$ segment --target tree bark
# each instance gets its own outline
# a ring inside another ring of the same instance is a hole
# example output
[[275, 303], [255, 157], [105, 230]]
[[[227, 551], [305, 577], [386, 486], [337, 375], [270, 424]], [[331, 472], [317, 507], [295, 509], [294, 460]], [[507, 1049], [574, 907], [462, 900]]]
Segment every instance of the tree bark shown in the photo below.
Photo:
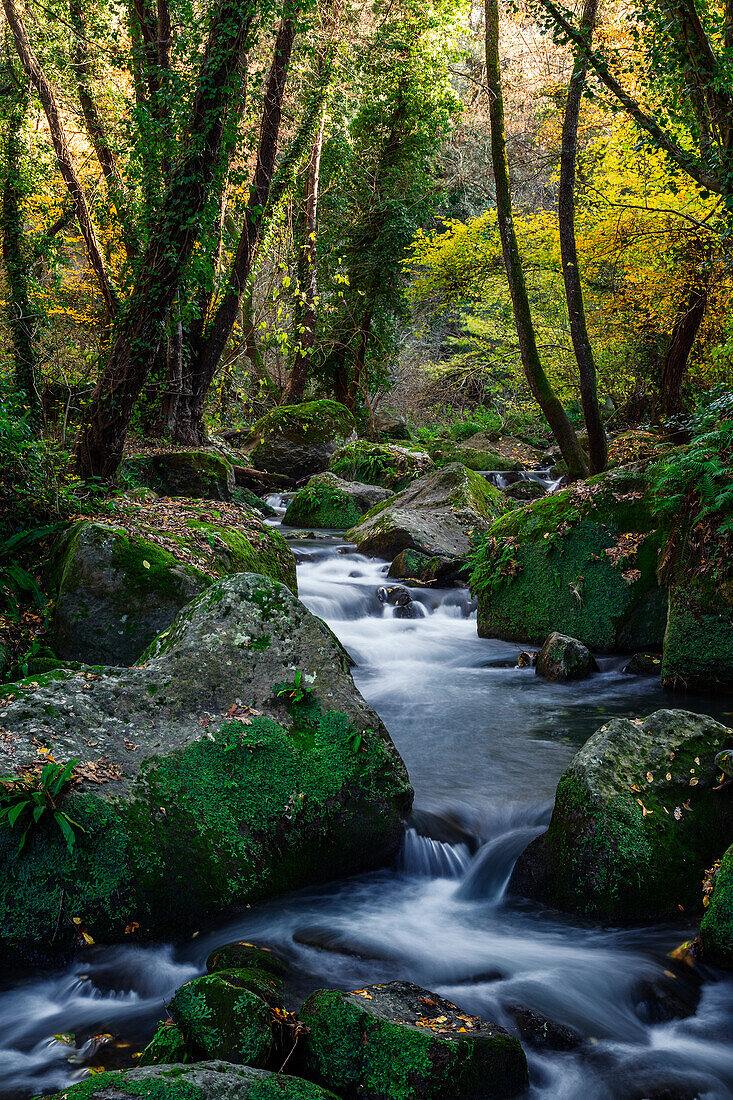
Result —
[[568, 467], [568, 476], [573, 479], [587, 475], [587, 462], [574, 430], [543, 369], [538, 351], [524, 275], [514, 226], [506, 148], [504, 113], [499, 54], [499, 19], [498, 0], [485, 0], [487, 82], [490, 98], [491, 149], [496, 194], [497, 216], [503, 255], [512, 301], [523, 366], [528, 383], [550, 426]]
[[74, 168], [61, 117], [52, 87], [46, 76], [42, 67], [32, 48], [24, 23], [12, 0], [2, 0], [4, 11], [15, 42], [17, 52], [27, 76], [38, 94], [43, 106], [59, 168], [72, 200], [77, 220], [85, 243], [90, 264], [95, 274], [109, 315], [114, 317], [118, 306], [117, 294], [109, 278], [84, 193]]
[[297, 8], [293, 8], [282, 20], [278, 31], [264, 102], [255, 172], [245, 212], [244, 222], [224, 293], [205, 334], [193, 347], [190, 374], [190, 393], [185, 394], [179, 406], [180, 428], [176, 426], [176, 439], [180, 441], [184, 434], [187, 442], [201, 442], [204, 434], [203, 417], [205, 398], [232, 330], [251, 271], [262, 222], [268, 204], [278, 144], [284, 94], [296, 30]]
[[86, 130], [103, 174], [121, 226], [124, 245], [128, 259], [132, 260], [136, 253], [134, 234], [129, 217], [126, 188], [118, 169], [116, 157], [109, 142], [103, 121], [94, 98], [91, 84], [92, 64], [89, 55], [86, 28], [81, 0], [70, 0], [69, 9], [71, 22], [75, 38], [72, 66], [75, 74], [78, 95]]
[[121, 460], [130, 417], [148, 369], [155, 356], [184, 271], [198, 236], [200, 221], [219, 160], [227, 117], [239, 92], [244, 58], [249, 42], [249, 32], [254, 13], [250, 0], [221, 0], [212, 17], [189, 126], [181, 144], [182, 151], [161, 204], [152, 221], [149, 242], [140, 260], [138, 277], [116, 331], [108, 362], [94, 392], [90, 420], [77, 444], [77, 462], [83, 477], [112, 478]]
[[591, 473], [597, 473], [605, 469], [608, 458], [608, 445], [598, 402], [596, 365], [587, 329], [575, 234], [575, 188], [578, 130], [580, 110], [588, 66], [587, 51], [590, 47], [597, 16], [598, 0], [585, 0], [581, 24], [587, 43], [586, 52], [576, 54], [569, 88], [562, 133], [561, 162], [558, 201], [558, 220], [562, 265], [572, 342], [578, 367], [582, 408], [588, 434]]
[[8, 288], [7, 316], [13, 344], [14, 377], [17, 388], [22, 392], [28, 404], [31, 424], [38, 431], [42, 422], [42, 404], [37, 387], [37, 366], [35, 350], [35, 336], [37, 316], [32, 307], [27, 277], [28, 263], [25, 254], [21, 203], [22, 189], [21, 166], [21, 131], [28, 107], [28, 87], [20, 87], [13, 96], [8, 118], [5, 147], [5, 166], [2, 201], [2, 253]]
[[302, 331], [299, 335], [299, 346], [292, 369], [287, 398], [290, 403], [297, 403], [303, 400], [315, 335], [317, 319], [317, 228], [320, 175], [320, 165], [326, 117], [326, 104], [324, 103], [319, 126], [310, 159], [306, 182], [304, 201], [304, 238], [301, 244], [301, 283], [300, 290], [303, 297], [301, 320]]
[[661, 374], [662, 406], [664, 414], [669, 417], [679, 415], [682, 411], [682, 386], [690, 353], [706, 311], [708, 296], [707, 286], [702, 282], [693, 287], [687, 300], [681, 308], [674, 326]]

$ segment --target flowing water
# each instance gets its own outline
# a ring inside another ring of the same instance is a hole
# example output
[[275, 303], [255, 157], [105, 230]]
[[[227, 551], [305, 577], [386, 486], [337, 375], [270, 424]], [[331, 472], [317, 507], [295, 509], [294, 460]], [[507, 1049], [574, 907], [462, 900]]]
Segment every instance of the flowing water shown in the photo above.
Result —
[[[355, 682], [383, 719], [407, 765], [416, 793], [415, 812], [395, 866], [262, 904], [179, 945], [92, 947], [67, 969], [6, 975], [0, 990], [0, 1097], [20, 1100], [82, 1078], [88, 1065], [122, 1062], [148, 1038], [174, 988], [203, 970], [206, 956], [217, 945], [243, 938], [268, 943], [293, 960], [294, 999], [320, 986], [355, 988], [377, 980], [410, 979], [512, 1029], [519, 1010], [530, 1010], [574, 1031], [570, 1051], [528, 1046], [532, 1097], [544, 1100], [679, 1100], [733, 1097], [733, 979], [714, 974], [702, 985], [665, 956], [693, 930], [681, 926], [611, 929], [572, 920], [504, 895], [514, 862], [524, 846], [546, 826], [557, 779], [576, 749], [611, 716], [645, 714], [661, 706], [684, 706], [731, 720], [725, 699], [667, 696], [653, 681], [623, 674], [623, 659], [601, 658], [601, 671], [583, 683], [550, 685], [516, 664], [520, 646], [477, 638], [474, 610], [466, 590], [414, 590], [423, 615], [405, 620], [379, 601], [375, 589], [385, 582], [386, 564], [358, 555], [333, 536], [306, 539], [293, 532], [302, 601], [332, 628], [355, 659]], [[74, 1033], [72, 1047], [53, 1037], [60, 1033]], [[100, 1032], [116, 1037], [106, 1046]]]

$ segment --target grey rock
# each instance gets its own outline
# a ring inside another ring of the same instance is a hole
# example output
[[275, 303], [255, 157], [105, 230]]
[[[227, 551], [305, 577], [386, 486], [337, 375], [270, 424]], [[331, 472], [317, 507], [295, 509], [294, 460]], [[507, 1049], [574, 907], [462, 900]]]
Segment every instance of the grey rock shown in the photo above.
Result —
[[553, 631], [545, 641], [539, 653], [536, 663], [536, 674], [546, 679], [554, 681], [564, 681], [584, 679], [593, 672], [598, 670], [598, 665], [588, 648], [576, 639]]

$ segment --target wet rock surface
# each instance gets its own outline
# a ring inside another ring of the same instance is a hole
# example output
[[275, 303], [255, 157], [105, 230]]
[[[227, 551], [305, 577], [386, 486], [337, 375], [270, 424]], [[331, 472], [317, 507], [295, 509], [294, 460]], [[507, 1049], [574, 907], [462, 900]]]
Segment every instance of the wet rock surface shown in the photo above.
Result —
[[553, 631], [545, 641], [540, 651], [535, 664], [536, 674], [548, 680], [562, 682], [587, 678], [593, 672], [598, 671], [598, 665], [588, 648], [581, 641]]

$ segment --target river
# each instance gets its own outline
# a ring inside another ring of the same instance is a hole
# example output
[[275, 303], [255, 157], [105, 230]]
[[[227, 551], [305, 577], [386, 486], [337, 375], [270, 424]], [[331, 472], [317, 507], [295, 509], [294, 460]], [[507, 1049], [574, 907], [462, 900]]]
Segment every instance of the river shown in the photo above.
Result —
[[[580, 684], [549, 684], [517, 665], [518, 645], [478, 638], [469, 595], [464, 589], [415, 591], [423, 615], [401, 620], [376, 597], [387, 565], [358, 555], [335, 535], [306, 540], [293, 532], [302, 602], [326, 621], [355, 659], [354, 678], [360, 690], [382, 717], [406, 763], [415, 789], [415, 813], [396, 866], [268, 902], [177, 945], [93, 947], [64, 969], [6, 974], [0, 987], [0, 1098], [19, 1100], [81, 1080], [90, 1065], [123, 1062], [146, 1041], [175, 987], [203, 970], [205, 958], [215, 946], [240, 939], [263, 941], [292, 959], [300, 994], [321, 986], [353, 988], [377, 981], [409, 979], [450, 998], [463, 1008], [513, 1028], [518, 1006], [575, 1030], [579, 1042], [569, 1051], [527, 1047], [533, 1100], [717, 1100], [733, 1096], [733, 979], [714, 974], [702, 986], [665, 956], [694, 930], [683, 925], [616, 929], [579, 922], [504, 895], [516, 855], [546, 825], [557, 780], [573, 753], [608, 717], [644, 715], [662, 706], [682, 706], [730, 721], [731, 700], [667, 694], [652, 680], [623, 674], [623, 658], [600, 658], [600, 672]], [[76, 1048], [53, 1038], [60, 1033], [74, 1033]], [[115, 1036], [109, 1044], [94, 1038], [101, 1033]], [[669, 1019], [674, 1005], [686, 1016]]]

